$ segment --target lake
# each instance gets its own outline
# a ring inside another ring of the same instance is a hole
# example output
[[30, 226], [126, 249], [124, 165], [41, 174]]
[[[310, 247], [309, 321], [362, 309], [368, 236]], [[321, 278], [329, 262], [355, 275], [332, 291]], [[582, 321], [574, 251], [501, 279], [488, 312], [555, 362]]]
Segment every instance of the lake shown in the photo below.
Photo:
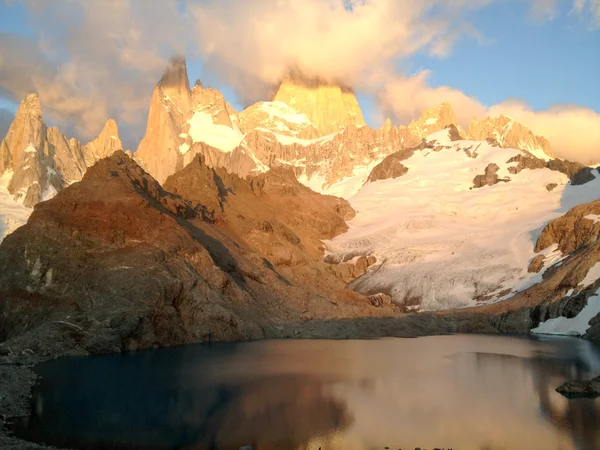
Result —
[[249, 444], [256, 450], [279, 449], [405, 449], [501, 450], [516, 449], [600, 449], [600, 399], [566, 400], [554, 389], [568, 379], [586, 379], [600, 374], [600, 347], [578, 338], [522, 337], [486, 335], [451, 335], [410, 339], [269, 341], [194, 345], [116, 355], [65, 358], [40, 364], [35, 370], [43, 377], [33, 393], [31, 416], [17, 421], [14, 433], [27, 440], [80, 449], [236, 449]]

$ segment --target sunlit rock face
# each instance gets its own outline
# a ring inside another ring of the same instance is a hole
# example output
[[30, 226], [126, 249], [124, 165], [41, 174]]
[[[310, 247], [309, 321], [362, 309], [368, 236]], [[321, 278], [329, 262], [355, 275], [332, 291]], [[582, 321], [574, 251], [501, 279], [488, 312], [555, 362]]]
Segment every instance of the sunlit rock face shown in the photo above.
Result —
[[283, 81], [273, 99], [274, 102], [281, 102], [287, 104], [297, 112], [306, 116], [322, 135], [325, 135], [339, 131], [349, 126], [364, 126], [365, 122], [358, 102], [352, 90], [334, 84], [330, 84], [320, 80], [308, 79], [298, 74], [294, 74]]

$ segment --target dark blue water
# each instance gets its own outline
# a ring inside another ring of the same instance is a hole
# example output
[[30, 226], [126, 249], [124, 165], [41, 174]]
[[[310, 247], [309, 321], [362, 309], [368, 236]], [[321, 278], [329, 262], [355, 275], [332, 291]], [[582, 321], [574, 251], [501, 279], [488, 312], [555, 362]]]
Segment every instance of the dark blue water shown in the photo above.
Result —
[[439, 448], [490, 450], [511, 449], [600, 449], [600, 400], [567, 400], [554, 391], [566, 379], [587, 378], [600, 374], [600, 350], [588, 342], [573, 338], [520, 338], [501, 336], [456, 335], [413, 339], [388, 339], [368, 341], [267, 341], [247, 343], [200, 345], [108, 356], [67, 358], [42, 364], [36, 368], [42, 378], [33, 395], [31, 416], [16, 423], [16, 435], [29, 440], [77, 449], [238, 449], [244, 445], [252, 445], [254, 450], [279, 449], [390, 449]]

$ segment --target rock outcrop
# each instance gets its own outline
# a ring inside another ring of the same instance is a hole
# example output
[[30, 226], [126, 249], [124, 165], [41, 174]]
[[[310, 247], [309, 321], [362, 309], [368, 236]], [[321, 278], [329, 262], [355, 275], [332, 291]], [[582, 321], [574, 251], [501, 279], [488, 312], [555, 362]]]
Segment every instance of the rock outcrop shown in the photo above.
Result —
[[558, 244], [558, 249], [564, 254], [568, 254], [572, 253], [584, 245], [595, 241], [600, 234], [600, 200], [580, 205], [573, 208], [562, 216], [548, 223], [542, 231], [536, 243], [535, 251], [540, 252], [554, 244]]
[[566, 382], [557, 388], [556, 391], [568, 398], [592, 397], [596, 397], [600, 396], [600, 376], [590, 380], [575, 380]]
[[[506, 163], [518, 163], [508, 169], [511, 174], [516, 174], [525, 169], [530, 169], [532, 170], [545, 168], [563, 173], [569, 178], [572, 185], [581, 185], [586, 183], [595, 179], [591, 168], [587, 167], [580, 163], [559, 159], [552, 159], [548, 160], [526, 155], [521, 154], [509, 159]], [[552, 187], [549, 191], [555, 188]]]
[[491, 163], [486, 167], [483, 175], [478, 175], [474, 177], [473, 182], [474, 188], [480, 188], [484, 186], [492, 186], [502, 181], [507, 182], [511, 180], [507, 178], [500, 178], [497, 173], [499, 169], [498, 165], [494, 163]]

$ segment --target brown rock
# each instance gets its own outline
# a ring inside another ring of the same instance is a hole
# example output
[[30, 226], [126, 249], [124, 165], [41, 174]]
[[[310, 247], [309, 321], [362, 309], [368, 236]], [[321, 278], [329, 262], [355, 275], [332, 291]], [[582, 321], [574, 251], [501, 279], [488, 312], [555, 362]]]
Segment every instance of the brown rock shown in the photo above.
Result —
[[545, 257], [544, 255], [536, 255], [531, 261], [528, 267], [528, 272], [531, 273], [537, 273], [542, 269], [544, 265]]
[[515, 174], [524, 169], [530, 169], [532, 170], [545, 168], [562, 173], [569, 177], [572, 185], [581, 185], [595, 179], [591, 169], [579, 163], [558, 159], [554, 159], [547, 161], [530, 156], [520, 154], [506, 161], [508, 163], [517, 162], [517, 165], [509, 168], [509, 172]]
[[497, 174], [498, 169], [499, 171], [499, 167], [496, 163], [491, 163], [486, 167], [484, 175], [478, 175], [473, 179], [473, 183], [475, 188], [480, 188], [484, 186], [491, 186], [500, 182], [507, 182], [511, 180], [509, 178], [501, 179]]
[[557, 388], [556, 391], [568, 398], [591, 397], [595, 397], [600, 396], [600, 376], [590, 380], [575, 380], [566, 382]]
[[549, 183], [546, 187], [546, 188], [549, 192], [554, 190], [558, 185], [557, 183]]
[[558, 244], [559, 248], [565, 255], [573, 252], [584, 244], [594, 241], [600, 233], [600, 223], [596, 223], [594, 220], [586, 219], [585, 216], [600, 214], [600, 201], [595, 201], [589, 203], [576, 206], [559, 218], [552, 221], [545, 226], [535, 246], [535, 251], [538, 252], [543, 250], [554, 244]]

